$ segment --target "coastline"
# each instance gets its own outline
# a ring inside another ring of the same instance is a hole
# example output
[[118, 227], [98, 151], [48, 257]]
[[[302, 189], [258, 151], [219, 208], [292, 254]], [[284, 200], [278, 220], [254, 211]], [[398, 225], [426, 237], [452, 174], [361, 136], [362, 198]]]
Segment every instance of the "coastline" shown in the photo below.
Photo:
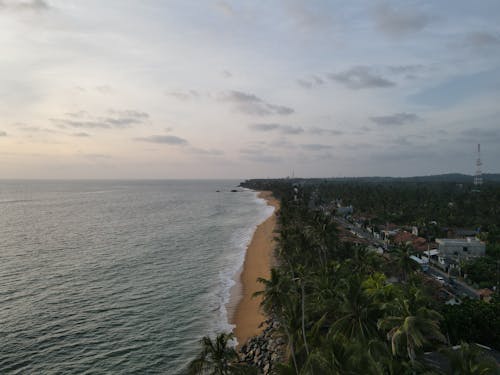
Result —
[[253, 293], [262, 289], [263, 285], [257, 282], [257, 277], [270, 278], [270, 270], [274, 262], [273, 255], [276, 224], [276, 213], [279, 208], [279, 201], [273, 197], [271, 191], [260, 191], [258, 197], [264, 199], [268, 205], [272, 206], [276, 209], [266, 220], [257, 226], [250, 243], [247, 248], [243, 265], [241, 272], [236, 276], [237, 284], [231, 289], [232, 298], [240, 298], [237, 302], [229, 323], [235, 326], [233, 332], [238, 342], [238, 346], [245, 344], [249, 338], [261, 333], [265, 327], [260, 326], [266, 319], [266, 317], [260, 308], [262, 297], [258, 297], [252, 298]]

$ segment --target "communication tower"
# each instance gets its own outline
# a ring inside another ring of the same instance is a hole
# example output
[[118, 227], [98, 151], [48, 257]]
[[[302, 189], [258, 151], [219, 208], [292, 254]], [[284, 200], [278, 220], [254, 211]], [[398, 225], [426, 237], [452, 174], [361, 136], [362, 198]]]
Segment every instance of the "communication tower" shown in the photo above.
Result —
[[483, 183], [482, 171], [481, 169], [482, 163], [480, 157], [480, 144], [478, 144], [477, 147], [477, 153], [476, 166], [476, 170], [474, 178], [474, 185], [478, 187], [482, 185]]

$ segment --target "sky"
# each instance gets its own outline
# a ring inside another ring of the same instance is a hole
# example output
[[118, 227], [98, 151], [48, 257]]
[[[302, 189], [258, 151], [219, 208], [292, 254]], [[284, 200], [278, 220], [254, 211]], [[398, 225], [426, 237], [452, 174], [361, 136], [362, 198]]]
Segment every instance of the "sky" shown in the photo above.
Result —
[[499, 0], [399, 1], [265, 0], [0, 0], [0, 178], [128, 179], [298, 177], [369, 176], [409, 176], [456, 172], [474, 174], [477, 144], [480, 143], [484, 172], [500, 172], [500, 8]]

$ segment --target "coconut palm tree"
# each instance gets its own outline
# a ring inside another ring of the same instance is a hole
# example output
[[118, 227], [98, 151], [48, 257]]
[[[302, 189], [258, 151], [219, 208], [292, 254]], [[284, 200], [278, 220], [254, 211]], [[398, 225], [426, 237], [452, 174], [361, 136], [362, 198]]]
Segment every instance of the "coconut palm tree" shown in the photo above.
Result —
[[209, 336], [203, 337], [200, 342], [202, 347], [200, 354], [189, 364], [188, 371], [189, 375], [196, 375], [200, 374], [207, 375], [252, 374], [255, 370], [242, 364], [237, 363], [239, 359], [237, 352], [231, 342], [234, 338], [232, 333], [219, 333], [213, 341]]
[[414, 313], [411, 311], [409, 301], [405, 299], [396, 301], [397, 307], [393, 310], [397, 310], [396, 315], [389, 316], [379, 319], [377, 327], [387, 333], [387, 337], [390, 341], [393, 355], [407, 356], [413, 364], [416, 360], [417, 355], [417, 351], [432, 339], [440, 341], [446, 341], [439, 328], [439, 321], [443, 319], [440, 314], [433, 310], [421, 307]]
[[362, 278], [356, 275], [342, 281], [339, 292], [340, 299], [338, 308], [333, 314], [337, 315], [337, 319], [330, 328], [330, 334], [341, 333], [350, 339], [356, 339], [365, 341], [377, 335], [377, 321], [380, 314], [380, 310], [378, 306], [368, 294], [364, 290], [362, 286]]

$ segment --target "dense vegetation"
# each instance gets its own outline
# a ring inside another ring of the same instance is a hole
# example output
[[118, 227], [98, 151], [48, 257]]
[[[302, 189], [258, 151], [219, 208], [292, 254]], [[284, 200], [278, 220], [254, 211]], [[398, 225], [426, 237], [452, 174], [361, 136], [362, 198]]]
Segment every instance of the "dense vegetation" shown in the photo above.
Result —
[[[394, 250], [387, 258], [361, 247], [339, 242], [337, 228], [331, 216], [308, 208], [311, 199], [329, 200], [341, 197], [345, 202], [390, 216], [394, 221], [428, 220], [428, 212], [436, 210], [436, 219], [449, 223], [465, 219], [459, 214], [469, 207], [461, 192], [446, 186], [431, 191], [419, 186], [407, 187], [370, 185], [318, 184], [301, 189], [298, 199], [294, 199], [292, 186], [287, 180], [261, 183], [253, 188], [272, 190], [281, 200], [279, 219], [279, 241], [276, 251], [279, 266], [273, 269], [269, 280], [261, 280], [264, 310], [280, 322], [282, 334], [286, 339], [290, 361], [281, 365], [280, 374], [400, 374], [441, 373], [439, 369], [430, 367], [423, 352], [440, 350], [449, 357], [452, 373], [498, 374], [498, 367], [488, 359], [473, 345], [463, 344], [460, 351], [445, 351], [449, 343], [478, 342], [499, 348], [498, 335], [500, 331], [498, 298], [491, 305], [481, 301], [468, 301], [458, 306], [444, 306], [434, 297], [435, 287], [415, 269], [414, 263], [409, 260], [410, 250], [407, 246]], [[488, 215], [498, 214], [499, 207], [485, 207], [492, 202], [481, 194], [473, 197], [483, 204]], [[454, 215], [450, 215], [450, 201], [458, 203]], [[431, 202], [431, 206], [420, 209], [422, 202]], [[500, 200], [500, 191], [495, 191], [495, 199]], [[472, 215], [474, 219], [467, 220], [468, 225], [479, 217]], [[484, 221], [480, 225], [486, 226], [492, 222]]]

